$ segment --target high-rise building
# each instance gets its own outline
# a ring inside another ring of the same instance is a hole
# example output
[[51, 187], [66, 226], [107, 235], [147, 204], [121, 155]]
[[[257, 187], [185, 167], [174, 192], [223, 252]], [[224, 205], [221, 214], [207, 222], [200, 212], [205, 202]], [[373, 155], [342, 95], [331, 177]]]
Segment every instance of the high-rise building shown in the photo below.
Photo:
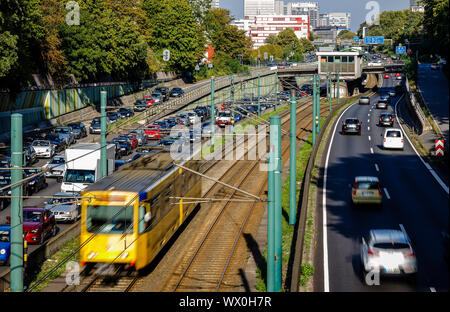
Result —
[[219, 8], [220, 6], [220, 0], [212, 0], [211, 4], [211, 8]]
[[233, 20], [231, 23], [231, 25], [233, 25], [237, 27], [238, 29], [243, 30], [245, 31], [247, 36], [250, 36], [250, 27], [255, 24], [255, 22], [254, 18], [252, 19], [245, 19]]
[[333, 13], [328, 13], [329, 22], [329, 26], [343, 27], [347, 29], [350, 29], [351, 18], [351, 14], [346, 12], [331, 12]]
[[286, 14], [289, 15], [308, 15], [310, 21], [311, 27], [315, 27], [319, 26], [319, 7], [318, 2], [290, 2], [286, 4]]
[[257, 15], [274, 15], [275, 13], [275, 0], [244, 0], [244, 19], [252, 19]]
[[424, 12], [424, 8], [423, 1], [419, 0], [410, 0], [410, 10], [414, 12]]
[[276, 15], [284, 15], [285, 13], [285, 5], [283, 0], [275, 0], [274, 5], [274, 11]]
[[265, 41], [270, 34], [277, 36], [279, 32], [289, 28], [293, 30], [298, 39], [303, 38], [309, 39], [310, 26], [309, 21], [309, 17], [306, 15], [258, 15], [254, 17], [254, 24], [250, 26], [250, 31], [249, 33], [254, 45], [253, 46], [254, 48], [258, 48], [265, 45]]
[[328, 13], [321, 13], [323, 14], [319, 14], [319, 21], [317, 27], [320, 27], [329, 26], [329, 17]]

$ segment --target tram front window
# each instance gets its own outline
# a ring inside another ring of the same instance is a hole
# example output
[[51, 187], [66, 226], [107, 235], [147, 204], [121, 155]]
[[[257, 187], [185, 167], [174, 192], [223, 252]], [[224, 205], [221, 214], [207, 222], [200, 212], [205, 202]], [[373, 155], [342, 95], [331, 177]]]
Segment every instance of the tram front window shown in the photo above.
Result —
[[133, 230], [133, 206], [129, 206], [125, 208], [122, 206], [105, 206], [89, 205], [87, 208], [87, 231], [92, 233], [107, 234], [119, 234], [123, 233], [127, 230], [127, 234], [132, 234]]

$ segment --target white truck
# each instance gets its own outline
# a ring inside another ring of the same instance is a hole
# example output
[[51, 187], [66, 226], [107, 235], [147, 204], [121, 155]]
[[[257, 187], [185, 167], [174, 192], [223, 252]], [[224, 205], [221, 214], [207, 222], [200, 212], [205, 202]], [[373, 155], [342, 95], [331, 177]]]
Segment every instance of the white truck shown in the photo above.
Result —
[[[87, 187], [100, 179], [100, 159], [101, 151], [99, 143], [81, 143], [69, 148], [67, 148], [65, 152], [66, 164], [66, 169], [61, 188], [61, 192], [80, 192]], [[115, 152], [115, 144], [107, 144], [107, 175], [111, 174], [114, 170]]]

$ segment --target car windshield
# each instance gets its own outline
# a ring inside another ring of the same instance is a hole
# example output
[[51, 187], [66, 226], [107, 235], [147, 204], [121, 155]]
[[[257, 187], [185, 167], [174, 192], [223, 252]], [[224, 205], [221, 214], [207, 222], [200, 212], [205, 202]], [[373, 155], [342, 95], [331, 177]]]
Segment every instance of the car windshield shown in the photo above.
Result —
[[82, 127], [78, 124], [70, 124], [70, 126], [74, 129], [79, 129]]
[[10, 240], [10, 235], [9, 233], [11, 232], [4, 230], [0, 230], [0, 242], [9, 242]]
[[32, 146], [48, 146], [50, 145], [49, 142], [43, 141], [34, 141], [32, 144]]
[[23, 171], [27, 174], [27, 175], [40, 173], [41, 171], [41, 169], [27, 169]]
[[43, 219], [41, 218], [42, 212], [40, 211], [30, 211], [24, 210], [23, 213], [23, 221], [26, 222], [39, 222]]
[[231, 115], [231, 113], [229, 112], [220, 112], [219, 115], [219, 117], [230, 117]]
[[401, 137], [401, 135], [400, 131], [387, 131], [386, 136], [387, 137], [399, 137], [397, 138]]
[[55, 205], [59, 205], [63, 203], [66, 203], [75, 201], [75, 199], [70, 197], [65, 197], [67, 198], [58, 197], [60, 198], [52, 198], [48, 203], [48, 204]]
[[65, 159], [61, 157], [56, 157], [58, 158], [53, 158], [50, 163], [51, 164], [63, 164], [65, 163]]
[[66, 172], [64, 182], [77, 183], [94, 183], [95, 181], [95, 171], [93, 170], [88, 170], [72, 169], [68, 169]]
[[55, 128], [55, 132], [58, 133], [68, 133], [70, 130], [67, 128]]
[[358, 186], [357, 184], [358, 189], [376, 190], [378, 189], [378, 183], [376, 182], [358, 182]]
[[133, 206], [127, 206], [126, 208], [122, 206], [106, 206], [88, 205], [87, 210], [87, 217], [86, 221], [87, 231], [92, 233], [113, 234], [118, 234], [123, 233], [126, 229], [128, 234], [131, 234], [133, 230]]
[[391, 249], [389, 250], [396, 249], [408, 249], [410, 248], [408, 244], [400, 242], [379, 242], [381, 243], [376, 243], [372, 246], [375, 248], [382, 249]]
[[354, 119], [347, 119], [346, 122], [348, 124], [357, 124], [358, 122], [358, 120]]

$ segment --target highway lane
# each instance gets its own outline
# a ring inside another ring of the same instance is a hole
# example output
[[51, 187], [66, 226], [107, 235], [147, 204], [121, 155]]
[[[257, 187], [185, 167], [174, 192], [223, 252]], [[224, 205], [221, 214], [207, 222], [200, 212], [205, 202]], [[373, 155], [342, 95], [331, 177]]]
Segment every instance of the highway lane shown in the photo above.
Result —
[[441, 69], [439, 70], [431, 70], [431, 64], [427, 63], [422, 63], [418, 65], [418, 76], [417, 78], [419, 87], [426, 106], [435, 120], [448, 142], [449, 128], [449, 90], [448, 81]]
[[[323, 270], [328, 273], [329, 291], [429, 291], [433, 289], [439, 291], [448, 290], [448, 265], [444, 259], [444, 248], [441, 236], [442, 231], [448, 232], [448, 195], [420, 161], [406, 139], [404, 151], [386, 151], [382, 149], [382, 135], [385, 129], [377, 126], [377, 120], [381, 110], [375, 109], [374, 105], [379, 97], [378, 94], [371, 97], [371, 105], [352, 104], [341, 116], [331, 146], [327, 169], [326, 186], [326, 238], [325, 245], [327, 250], [325, 260], [329, 265]], [[403, 224], [413, 242], [419, 267], [416, 285], [400, 279], [382, 279], [379, 286], [366, 286], [360, 277], [360, 259], [359, 252], [361, 236], [367, 234], [370, 229], [381, 228], [399, 229], [399, 224]], [[351, 187], [354, 177], [360, 175], [371, 175], [378, 176], [383, 187], [383, 207], [379, 209], [351, 208]], [[362, 123], [362, 136], [344, 136], [340, 134], [341, 122], [347, 117], [357, 117]], [[390, 78], [383, 82], [383, 87], [392, 87], [397, 83]], [[399, 97], [395, 97], [387, 110], [393, 112], [394, 106]], [[400, 127], [395, 120], [394, 127]]]

